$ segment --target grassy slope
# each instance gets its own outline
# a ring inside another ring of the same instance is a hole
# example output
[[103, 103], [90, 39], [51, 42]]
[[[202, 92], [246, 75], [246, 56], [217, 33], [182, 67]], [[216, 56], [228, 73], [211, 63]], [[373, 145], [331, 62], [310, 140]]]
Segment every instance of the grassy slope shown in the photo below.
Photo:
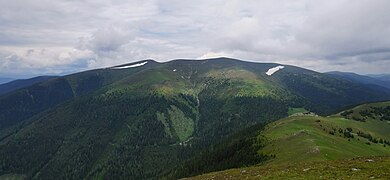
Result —
[[[264, 148], [262, 152], [269, 154], [275, 154], [276, 158], [270, 163], [287, 163], [303, 161], [322, 160], [331, 160], [345, 158], [350, 158], [362, 156], [390, 155], [390, 147], [380, 144], [370, 143], [371, 145], [366, 144], [368, 140], [357, 135], [359, 131], [371, 134], [374, 138], [380, 138], [390, 140], [390, 123], [371, 118], [364, 122], [347, 119], [337, 115], [326, 117], [314, 116], [309, 115], [305, 116], [291, 116], [285, 119], [274, 122], [268, 125], [266, 129], [262, 134], [269, 141], [269, 145]], [[390, 102], [385, 103], [379, 103], [357, 106], [354, 112], [358, 113], [359, 109], [362, 110], [372, 106], [389, 106]], [[344, 132], [347, 128], [351, 128], [354, 138], [348, 138], [344, 137]], [[333, 131], [334, 135], [328, 133]], [[343, 132], [339, 132], [341, 128]]]
[[[258, 152], [261, 153], [275, 155], [275, 158], [267, 162], [262, 166], [229, 170], [202, 175], [195, 178], [204, 179], [249, 178], [255, 179], [260, 177], [264, 178], [313, 178], [350, 178], [389, 177], [390, 159], [390, 146], [378, 143], [373, 143], [367, 144], [369, 140], [357, 135], [358, 131], [371, 134], [375, 138], [379, 139], [390, 140], [390, 123], [387, 121], [381, 121], [376, 118], [368, 118], [366, 122], [362, 122], [343, 118], [341, 115], [337, 114], [327, 117], [323, 117], [312, 115], [294, 115], [284, 119], [269, 124], [265, 129], [258, 137], [263, 138], [267, 141], [266, 146]], [[390, 102], [384, 102], [364, 105], [353, 108], [355, 115], [358, 116], [360, 111], [368, 109], [372, 107], [386, 107], [390, 105]], [[351, 128], [354, 138], [346, 138], [343, 133], [347, 128]], [[374, 161], [368, 163], [366, 159], [373, 159]], [[344, 131], [342, 133], [338, 132], [340, 128]], [[352, 170], [353, 167], [360, 170]], [[334, 135], [328, 133], [333, 131]]]
[[[390, 139], [390, 124], [382, 121], [372, 120], [365, 122], [360, 122], [351, 120], [347, 120], [339, 117], [329, 117], [325, 118], [321, 117], [301, 116], [292, 116], [290, 117], [270, 124], [266, 130], [263, 133], [269, 141], [269, 145], [264, 148], [263, 152], [267, 154], [275, 154], [276, 158], [270, 162], [275, 164], [317, 160], [331, 160], [345, 158], [350, 158], [360, 156], [390, 155], [390, 147], [385, 147], [381, 144], [375, 144], [367, 145], [368, 140], [357, 136], [356, 132], [361, 131], [368, 132], [375, 137]], [[352, 128], [354, 137], [355, 138], [344, 138], [344, 134], [338, 132], [341, 127], [341, 129]], [[336, 129], [335, 135], [329, 134], [329, 131], [334, 132], [334, 129]]]
[[329, 161], [327, 163], [319, 162], [304, 162], [296, 164], [284, 165], [273, 165], [257, 166], [245, 168], [235, 169], [207, 174], [194, 177], [187, 179], [371, 179], [388, 179], [390, 176], [390, 171], [388, 171], [390, 164], [390, 157], [362, 157], [364, 158], [359, 158]]

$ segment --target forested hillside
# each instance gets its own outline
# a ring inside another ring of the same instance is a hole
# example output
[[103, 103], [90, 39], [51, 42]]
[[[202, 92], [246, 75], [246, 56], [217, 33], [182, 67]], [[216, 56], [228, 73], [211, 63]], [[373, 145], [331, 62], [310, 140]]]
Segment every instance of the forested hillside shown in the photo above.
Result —
[[49, 80], [54, 78], [57, 76], [39, 76], [37, 77], [36, 77], [28, 79], [22, 79], [16, 80], [2, 84], [0, 82], [0, 95], [17, 90], [23, 88], [28, 87], [34, 84]]
[[[220, 162], [235, 163], [240, 166], [259, 162], [269, 158], [268, 156], [258, 156], [253, 152], [254, 158], [239, 153], [232, 156], [237, 159], [223, 160], [236, 150], [253, 150], [252, 146], [247, 146], [247, 142], [258, 142], [255, 148], [262, 147], [262, 142], [253, 137], [224, 144], [230, 136], [244, 129], [260, 123], [274, 121], [287, 116], [291, 108], [304, 109], [320, 114], [326, 114], [351, 105], [372, 101], [385, 100], [390, 98], [390, 92], [383, 90], [371, 90], [360, 84], [335, 78], [328, 75], [288, 65], [271, 75], [265, 74], [269, 69], [279, 65], [254, 63], [224, 58], [205, 60], [178, 60], [162, 63], [149, 60], [114, 67], [83, 72], [53, 79], [0, 96], [0, 174], [20, 176], [36, 179], [73, 179], [92, 178], [115, 179], [144, 179], [166, 175], [183, 163], [195, 161], [192, 157], [210, 157], [207, 153], [214, 145], [216, 150], [227, 147], [233, 151], [220, 154], [221, 160], [212, 160], [207, 163], [211, 168], [199, 169], [198, 173], [234, 167], [217, 164]], [[240, 164], [237, 160], [245, 157], [249, 160]], [[199, 163], [192, 167], [200, 167], [205, 164]], [[205, 151], [204, 155], [194, 156]]]

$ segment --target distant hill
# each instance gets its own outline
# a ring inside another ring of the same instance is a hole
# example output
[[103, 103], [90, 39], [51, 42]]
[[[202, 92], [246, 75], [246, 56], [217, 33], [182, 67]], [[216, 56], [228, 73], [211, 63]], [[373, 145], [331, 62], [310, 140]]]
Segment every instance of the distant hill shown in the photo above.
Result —
[[30, 86], [37, 83], [45, 81], [51, 79], [55, 78], [57, 76], [39, 76], [37, 77], [32, 78], [28, 79], [24, 79], [14, 80], [13, 81], [2, 84], [0, 84], [0, 95], [17, 90], [23, 88]]
[[6, 83], [10, 82], [11, 81], [16, 80], [12, 78], [0, 77], [0, 85]]
[[[373, 88], [369, 86], [329, 75], [297, 67], [272, 63], [255, 63], [226, 58], [202, 60], [177, 60], [161, 63], [151, 60], [147, 60], [106, 68], [87, 71], [47, 80], [0, 96], [0, 174], [22, 175], [27, 178], [46, 179], [120, 179], [125, 177], [129, 179], [148, 179], [163, 176], [178, 165], [212, 146], [222, 142], [232, 135], [256, 124], [273, 121], [286, 117], [291, 113], [305, 110], [324, 115], [328, 115], [346, 107], [367, 102], [390, 100], [390, 90], [379, 87]], [[242, 147], [253, 150], [242, 142], [252, 142], [253, 138], [228, 144], [233, 150]], [[241, 158], [243, 154], [237, 154], [230, 162], [235, 162]]]
[[390, 89], [390, 75], [366, 75], [368, 76], [356, 74], [355, 73], [343, 72], [334, 71], [332, 72], [327, 72], [327, 74], [333, 75], [333, 76], [342, 78], [348, 80], [364, 84], [368, 85], [381, 86]]
[[372, 77], [383, 81], [385, 81], [390, 82], [390, 74], [370, 74], [366, 76]]

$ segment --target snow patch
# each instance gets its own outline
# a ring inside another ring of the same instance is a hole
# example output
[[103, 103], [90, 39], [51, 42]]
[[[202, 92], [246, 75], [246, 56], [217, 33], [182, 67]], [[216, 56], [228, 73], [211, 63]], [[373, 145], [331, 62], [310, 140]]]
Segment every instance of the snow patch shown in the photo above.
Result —
[[285, 66], [277, 66], [273, 68], [270, 68], [266, 73], [268, 76], [270, 76], [281, 69], [285, 68], [283, 67]]
[[109, 68], [112, 69], [124, 69], [138, 67], [142, 66], [148, 63], [146, 60], [145, 62], [134, 64], [125, 66], [115, 67]]

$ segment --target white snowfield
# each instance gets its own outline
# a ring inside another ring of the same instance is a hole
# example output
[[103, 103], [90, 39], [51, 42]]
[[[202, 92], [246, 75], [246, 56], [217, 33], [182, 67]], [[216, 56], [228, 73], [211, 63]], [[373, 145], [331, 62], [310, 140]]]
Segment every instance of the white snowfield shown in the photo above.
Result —
[[283, 67], [285, 66], [277, 66], [273, 68], [270, 68], [266, 73], [268, 76], [270, 76], [281, 69], [285, 68]]
[[145, 62], [134, 64], [126, 66], [115, 67], [109, 68], [112, 69], [124, 69], [137, 67], [142, 66], [148, 63], [146, 60]]

